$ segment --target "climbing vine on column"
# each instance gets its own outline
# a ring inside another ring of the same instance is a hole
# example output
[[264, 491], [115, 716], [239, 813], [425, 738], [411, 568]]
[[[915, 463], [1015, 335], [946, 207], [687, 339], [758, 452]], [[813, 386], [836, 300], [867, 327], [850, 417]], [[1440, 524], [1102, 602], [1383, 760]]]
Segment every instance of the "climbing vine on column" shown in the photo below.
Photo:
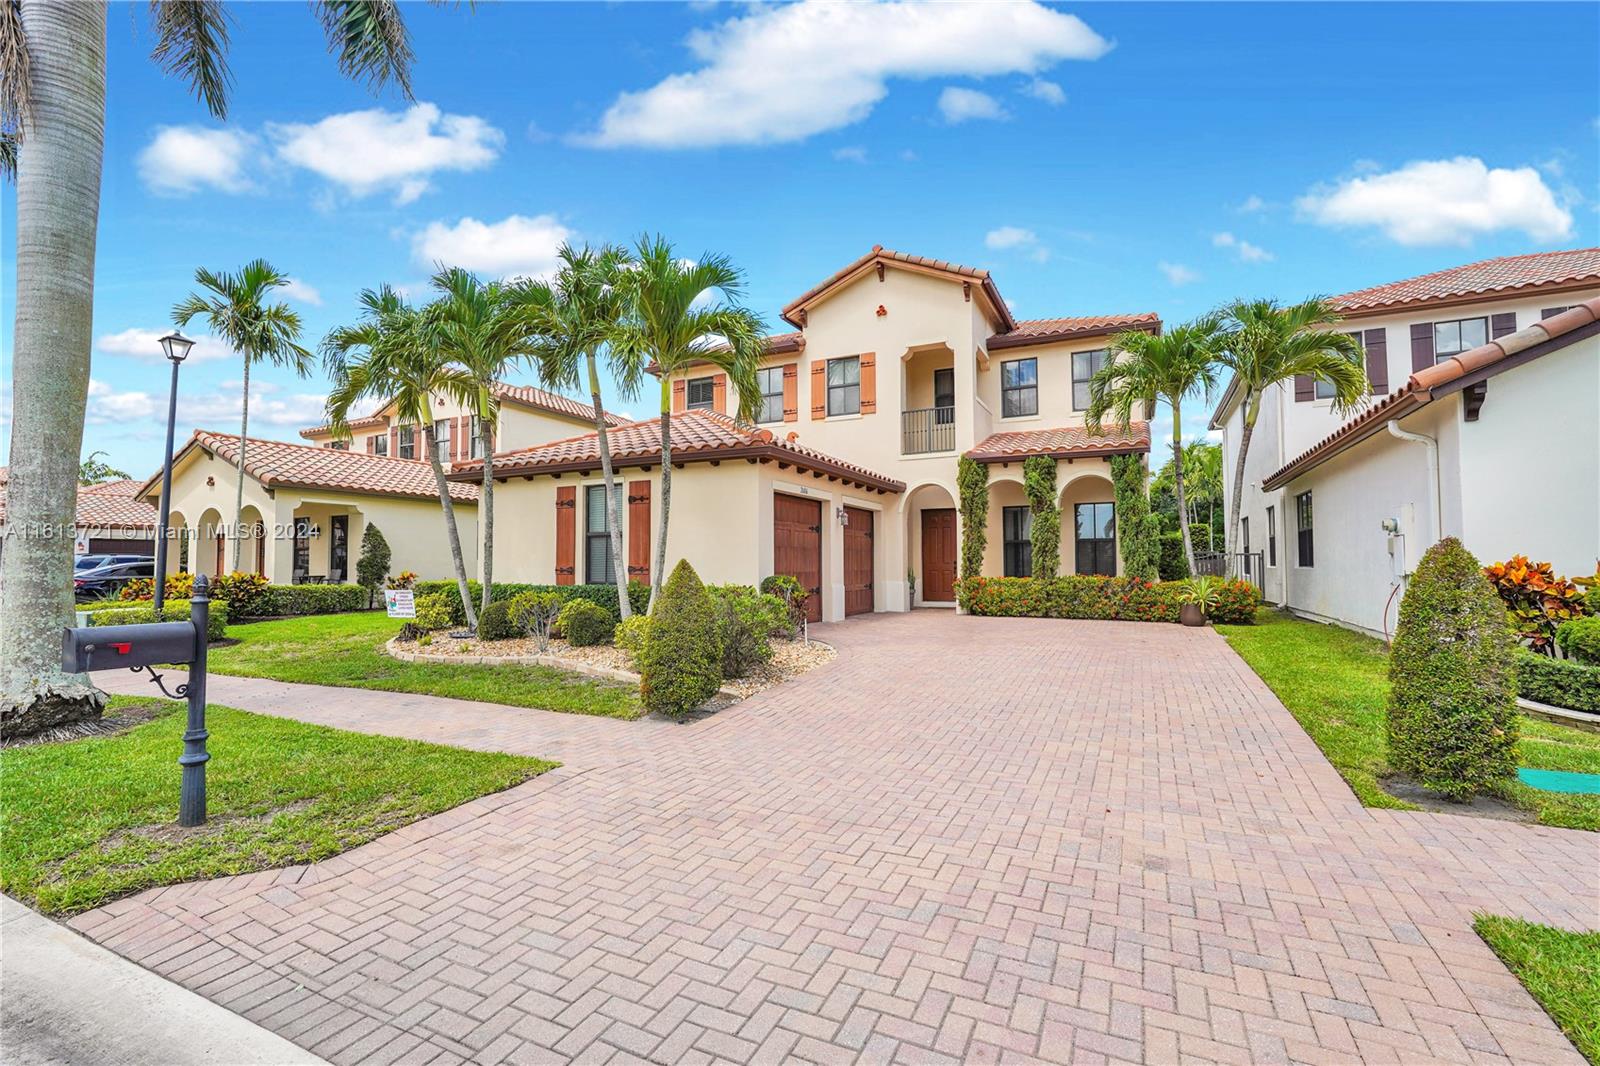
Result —
[[981, 576], [987, 536], [988, 492], [988, 471], [987, 466], [963, 455], [958, 461], [958, 486], [961, 521], [960, 578], [965, 579]]
[[1151, 513], [1146, 484], [1146, 470], [1143, 455], [1131, 454], [1114, 456], [1110, 459], [1118, 530], [1118, 546], [1122, 561], [1124, 576], [1136, 577], [1153, 582], [1159, 580], [1160, 535], [1160, 517]]
[[1034, 577], [1049, 579], [1059, 575], [1060, 567], [1059, 549], [1061, 536], [1059, 503], [1056, 493], [1057, 460], [1046, 456], [1031, 456], [1023, 462], [1024, 485], [1031, 512], [1031, 572]]

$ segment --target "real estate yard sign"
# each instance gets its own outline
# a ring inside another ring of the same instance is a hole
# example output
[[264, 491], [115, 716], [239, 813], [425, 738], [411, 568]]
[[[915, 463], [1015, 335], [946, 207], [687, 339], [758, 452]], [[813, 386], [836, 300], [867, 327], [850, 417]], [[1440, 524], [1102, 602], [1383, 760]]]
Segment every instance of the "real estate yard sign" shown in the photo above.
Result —
[[414, 590], [406, 589], [386, 589], [384, 593], [387, 617], [393, 618], [414, 619], [415, 615]]

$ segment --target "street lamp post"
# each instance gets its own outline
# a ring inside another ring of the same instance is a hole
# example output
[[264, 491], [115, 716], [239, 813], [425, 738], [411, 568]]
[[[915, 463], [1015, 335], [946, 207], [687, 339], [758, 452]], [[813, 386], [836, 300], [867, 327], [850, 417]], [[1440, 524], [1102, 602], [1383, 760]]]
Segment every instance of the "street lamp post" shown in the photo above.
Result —
[[172, 372], [160, 499], [157, 548], [153, 593], [154, 610], [157, 622], [161, 621], [165, 595], [165, 581], [168, 553], [171, 482], [179, 367], [188, 355], [194, 341], [175, 331], [161, 338], [160, 342], [164, 355], [172, 363]]

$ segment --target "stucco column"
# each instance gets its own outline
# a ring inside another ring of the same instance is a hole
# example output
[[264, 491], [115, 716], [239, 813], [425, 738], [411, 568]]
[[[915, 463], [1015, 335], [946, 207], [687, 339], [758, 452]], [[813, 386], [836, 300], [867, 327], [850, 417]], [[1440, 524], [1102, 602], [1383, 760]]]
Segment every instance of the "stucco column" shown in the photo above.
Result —
[[293, 572], [293, 518], [296, 501], [280, 493], [274, 500], [271, 517], [263, 516], [268, 525], [269, 542], [266, 549], [264, 561], [267, 581], [273, 584], [288, 584], [292, 582]]

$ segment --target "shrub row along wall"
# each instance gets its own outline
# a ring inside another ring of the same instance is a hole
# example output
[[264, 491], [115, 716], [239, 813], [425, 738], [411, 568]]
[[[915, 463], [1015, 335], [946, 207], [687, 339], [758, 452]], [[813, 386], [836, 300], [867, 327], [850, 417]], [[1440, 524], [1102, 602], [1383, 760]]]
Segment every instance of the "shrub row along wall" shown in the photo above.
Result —
[[[142, 606], [135, 602], [124, 605], [112, 605], [100, 607], [88, 612], [88, 625], [93, 626], [103, 626], [153, 623], [158, 621], [152, 605], [146, 604]], [[229, 619], [228, 607], [224, 604], [210, 603], [207, 626], [207, 640], [212, 641], [224, 639]], [[169, 600], [164, 602], [161, 621], [189, 621], [191, 605], [188, 600]]]
[[[1179, 620], [1181, 586], [1176, 583], [1150, 583], [1137, 578], [1073, 575], [1054, 578], [975, 577], [958, 582], [957, 595], [961, 608], [974, 615], [1172, 622]], [[1245, 580], [1219, 583], [1217, 601], [1207, 616], [1216, 624], [1250, 623], [1259, 604], [1259, 592]]]
[[[209, 584], [209, 594], [213, 610], [219, 605], [224, 605], [234, 622], [242, 619], [345, 612], [363, 609], [367, 605], [368, 593], [362, 586], [351, 584], [319, 584], [283, 585], [270, 584], [260, 575], [235, 572], [212, 579]], [[127, 583], [119, 595], [128, 607], [151, 604], [153, 597], [153, 580], [141, 578]], [[183, 573], [168, 577], [165, 588], [167, 602], [186, 601], [192, 591], [193, 574]]]
[[1600, 715], [1600, 667], [1569, 660], [1561, 660], [1522, 649], [1516, 656], [1519, 695], [1527, 699], [1554, 706]]
[[[491, 589], [491, 602], [510, 600], [521, 593], [533, 591], [553, 592], [565, 599], [585, 599], [595, 603], [609, 611], [615, 621], [620, 618], [617, 588], [613, 584], [548, 585], [496, 582]], [[454, 580], [418, 581], [414, 588], [415, 595], [443, 594], [451, 609], [451, 625], [465, 625], [465, 617], [461, 602], [458, 583]], [[648, 608], [650, 593], [649, 586], [639, 582], [631, 582], [628, 587], [630, 604], [633, 611], [642, 614]], [[476, 580], [469, 580], [468, 584], [471, 596], [475, 605], [481, 602], [481, 584]]]

